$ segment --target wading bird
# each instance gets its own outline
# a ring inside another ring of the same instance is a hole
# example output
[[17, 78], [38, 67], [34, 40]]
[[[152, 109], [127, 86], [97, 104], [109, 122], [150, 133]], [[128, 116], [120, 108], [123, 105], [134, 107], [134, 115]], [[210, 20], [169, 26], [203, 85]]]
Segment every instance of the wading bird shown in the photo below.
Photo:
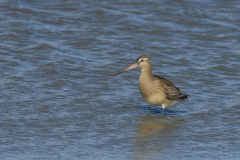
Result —
[[139, 88], [143, 98], [149, 103], [149, 112], [151, 111], [151, 107], [154, 105], [158, 105], [162, 106], [163, 110], [163, 116], [164, 114], [164, 109], [176, 105], [176, 104], [185, 100], [188, 98], [188, 95], [181, 93], [179, 88], [174, 85], [173, 83], [166, 79], [160, 76], [154, 75], [152, 73], [152, 66], [151, 61], [149, 57], [145, 55], [141, 56], [140, 56], [134, 64], [123, 70], [112, 74], [112, 76], [135, 68], [140, 67], [141, 69], [141, 73], [139, 79]]

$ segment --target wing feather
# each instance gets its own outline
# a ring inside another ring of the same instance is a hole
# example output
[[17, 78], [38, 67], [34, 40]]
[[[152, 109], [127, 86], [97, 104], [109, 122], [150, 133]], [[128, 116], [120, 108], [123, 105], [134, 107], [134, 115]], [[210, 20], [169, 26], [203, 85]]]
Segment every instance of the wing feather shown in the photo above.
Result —
[[177, 87], [171, 82], [163, 77], [155, 75], [153, 76], [155, 76], [161, 81], [162, 81], [164, 89], [165, 92], [168, 99], [173, 100], [178, 100], [183, 99], [183, 100], [187, 98], [187, 95], [181, 93], [179, 88]]

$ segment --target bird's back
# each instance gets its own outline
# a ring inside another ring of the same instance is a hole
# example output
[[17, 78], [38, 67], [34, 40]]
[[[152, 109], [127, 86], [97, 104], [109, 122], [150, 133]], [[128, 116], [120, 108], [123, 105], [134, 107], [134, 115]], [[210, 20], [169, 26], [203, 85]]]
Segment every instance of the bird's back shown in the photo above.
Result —
[[162, 86], [165, 93], [167, 99], [168, 98], [170, 100], [177, 100], [182, 101], [187, 99], [188, 97], [188, 95], [181, 93], [180, 89], [177, 87], [171, 82], [163, 77], [155, 75], [153, 75], [153, 77], [154, 79], [159, 81], [160, 84], [161, 82], [161, 86]]

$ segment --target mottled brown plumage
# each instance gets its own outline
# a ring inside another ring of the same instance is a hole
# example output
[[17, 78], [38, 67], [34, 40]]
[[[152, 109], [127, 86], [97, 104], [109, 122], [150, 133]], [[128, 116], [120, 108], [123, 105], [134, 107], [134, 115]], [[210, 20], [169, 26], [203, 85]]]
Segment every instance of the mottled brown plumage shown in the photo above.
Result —
[[160, 76], [154, 75], [152, 75], [152, 66], [150, 58], [147, 56], [143, 55], [138, 58], [136, 63], [129, 67], [113, 75], [139, 67], [141, 68], [141, 72], [139, 80], [139, 88], [143, 98], [149, 103], [149, 111], [151, 110], [151, 106], [154, 105], [161, 105], [163, 108], [163, 113], [164, 115], [164, 110], [165, 108], [173, 106], [179, 102], [186, 100], [189, 97], [185, 94], [181, 93], [179, 88], [174, 85], [173, 83], [166, 79]]
[[161, 82], [162, 83], [164, 84], [164, 90], [168, 99], [173, 100], [177, 100], [182, 97], [183, 94], [181, 93], [179, 88], [177, 87], [171, 82], [163, 77], [155, 75], [152, 76], [156, 76]]

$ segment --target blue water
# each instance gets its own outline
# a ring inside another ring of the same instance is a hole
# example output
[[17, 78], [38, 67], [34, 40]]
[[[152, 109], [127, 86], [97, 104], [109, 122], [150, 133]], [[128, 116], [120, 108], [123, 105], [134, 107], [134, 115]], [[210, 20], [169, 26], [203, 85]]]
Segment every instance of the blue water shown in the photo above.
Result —
[[[240, 94], [240, 49], [239, 45], [240, 29], [240, 3], [236, 1], [184, 1], [155, 1], [111, 1], [105, 0], [71, 1], [18, 1], [14, 2], [6, 0], [0, 2], [0, 30], [0, 73], [0, 154], [2, 160], [51, 159], [180, 159], [239, 159]], [[188, 100], [164, 111], [166, 116], [162, 116], [162, 107], [153, 105], [150, 115], [148, 111], [148, 103], [142, 98], [138, 88], [139, 69], [132, 70], [113, 77], [109, 75], [132, 65], [139, 56], [145, 54], [152, 58], [153, 73], [167, 78], [189, 96]]]

